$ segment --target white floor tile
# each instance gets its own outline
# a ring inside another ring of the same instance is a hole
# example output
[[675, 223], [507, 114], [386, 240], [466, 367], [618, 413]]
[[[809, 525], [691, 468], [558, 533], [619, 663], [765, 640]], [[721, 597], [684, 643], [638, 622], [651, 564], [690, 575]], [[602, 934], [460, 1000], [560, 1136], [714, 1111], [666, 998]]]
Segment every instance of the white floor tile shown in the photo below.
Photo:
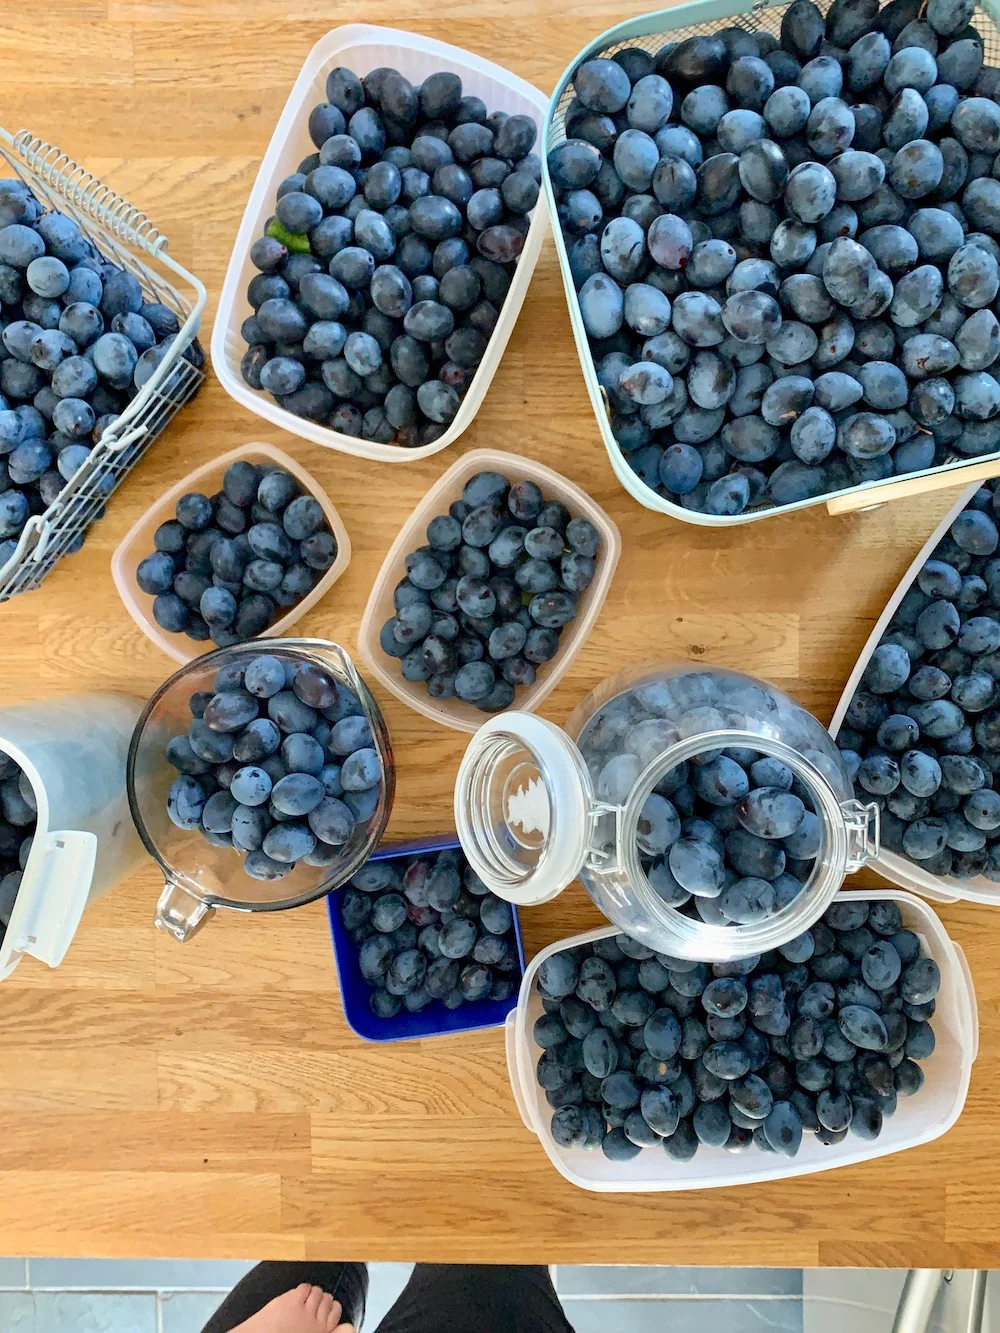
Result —
[[255, 1264], [251, 1261], [231, 1260], [119, 1259], [42, 1258], [29, 1260], [29, 1286], [34, 1290], [186, 1290], [229, 1290]]
[[29, 1292], [25, 1293], [0, 1292], [0, 1328], [6, 1333], [157, 1333], [156, 1297], [151, 1294]]
[[555, 1272], [554, 1285], [561, 1296], [639, 1294], [685, 1295], [795, 1296], [802, 1295], [802, 1269], [679, 1267], [660, 1266], [558, 1265]]
[[368, 1265], [369, 1271], [369, 1290], [363, 1327], [364, 1333], [372, 1333], [398, 1298], [410, 1278], [414, 1265], [409, 1263], [372, 1263]]
[[755, 1302], [738, 1299], [612, 1299], [563, 1298], [564, 1311], [576, 1333], [802, 1333], [802, 1313], [800, 1300], [780, 1298]]
[[202, 1291], [164, 1293], [159, 1296], [161, 1321], [159, 1333], [198, 1333], [224, 1299], [224, 1293]]
[[0, 1257], [0, 1289], [23, 1289], [27, 1287], [27, 1261], [22, 1258], [10, 1258]]

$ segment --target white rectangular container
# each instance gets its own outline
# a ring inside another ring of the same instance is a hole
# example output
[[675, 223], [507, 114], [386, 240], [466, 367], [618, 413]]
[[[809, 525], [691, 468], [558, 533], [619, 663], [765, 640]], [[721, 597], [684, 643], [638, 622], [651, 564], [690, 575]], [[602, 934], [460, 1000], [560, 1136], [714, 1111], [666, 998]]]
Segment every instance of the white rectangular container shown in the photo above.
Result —
[[[899, 583], [874, 627], [859, 657], [838, 703], [829, 727], [830, 734], [836, 739], [849, 706], [871, 657], [887, 630], [903, 597], [942, 538], [946, 536], [954, 520], [966, 507], [981, 483], [976, 482], [962, 491], [958, 499], [922, 547]], [[967, 880], [933, 875], [905, 856], [883, 849], [869, 864], [892, 882], [939, 902], [963, 900], [1000, 906], [1000, 885], [981, 876]]]
[[927, 1074], [924, 1086], [913, 1098], [900, 1098], [897, 1113], [885, 1121], [880, 1136], [870, 1143], [849, 1135], [840, 1145], [824, 1146], [810, 1134], [804, 1134], [800, 1151], [793, 1160], [752, 1147], [742, 1155], [701, 1147], [691, 1162], [677, 1163], [656, 1147], [645, 1149], [629, 1162], [610, 1162], [601, 1152], [557, 1146], [549, 1130], [553, 1112], [535, 1076], [535, 1065], [541, 1052], [531, 1036], [534, 1022], [544, 1011], [535, 979], [540, 965], [553, 954], [619, 933], [614, 927], [601, 928], [553, 944], [536, 955], [525, 970], [517, 1005], [505, 1021], [508, 1070], [517, 1106], [526, 1127], [536, 1135], [553, 1165], [571, 1184], [593, 1192], [644, 1192], [707, 1189], [798, 1177], [863, 1162], [928, 1143], [946, 1133], [957, 1120], [966, 1102], [972, 1066], [979, 1051], [978, 1015], [972, 977], [962, 948], [950, 939], [941, 921], [926, 903], [909, 894], [889, 889], [839, 894], [837, 899], [892, 900], [901, 908], [904, 926], [918, 934], [927, 953], [939, 964], [942, 979], [933, 1026], [937, 1043], [933, 1056], [921, 1065]]
[[452, 45], [396, 29], [350, 23], [329, 32], [314, 45], [292, 89], [267, 148], [243, 216], [226, 273], [211, 341], [211, 359], [217, 378], [233, 399], [269, 422], [310, 441], [379, 462], [406, 463], [432, 455], [454, 443], [470, 425], [480, 407], [515, 324], [542, 246], [547, 223], [547, 211], [542, 193], [533, 212], [530, 228], [495, 329], [456, 417], [444, 434], [433, 443], [410, 449], [345, 435], [290, 413], [264, 392], [250, 389], [239, 369], [246, 347], [239, 328], [252, 311], [246, 297], [247, 284], [257, 271], [249, 259], [250, 247], [273, 214], [277, 187], [315, 147], [308, 133], [309, 110], [324, 99], [328, 71], [342, 64], [362, 76], [381, 66], [392, 66], [417, 85], [435, 71], [448, 70], [461, 75], [464, 93], [481, 97], [489, 110], [530, 116], [541, 130], [548, 102], [544, 94], [502, 67]]
[[[604, 393], [598, 380], [569, 265], [567, 246], [558, 222], [553, 233], [580, 362], [595, 416], [612, 467], [624, 488], [643, 506], [692, 524], [717, 527], [737, 525], [825, 503], [830, 513], [844, 513], [945, 486], [962, 485], [963, 480], [1000, 474], [1000, 450], [979, 459], [956, 455], [940, 466], [839, 490], [815, 498], [780, 506], [760, 506], [733, 517], [717, 516], [690, 510], [659, 495], [633, 472], [612, 432]], [[542, 160], [544, 192], [552, 218], [556, 218], [556, 205], [547, 165], [547, 152], [565, 139], [565, 114], [573, 98], [572, 77], [580, 62], [634, 45], [654, 53], [668, 41], [678, 41], [736, 24], [752, 32], [762, 29], [777, 34], [787, 4], [754, 4], [752, 8], [740, 0], [695, 0], [651, 13], [617, 24], [591, 41], [577, 54], [558, 81], [552, 95], [544, 125]], [[982, 0], [973, 17], [984, 39], [987, 63], [1000, 61], [997, 0]], [[830, 0], [816, 0], [824, 14], [830, 7]]]

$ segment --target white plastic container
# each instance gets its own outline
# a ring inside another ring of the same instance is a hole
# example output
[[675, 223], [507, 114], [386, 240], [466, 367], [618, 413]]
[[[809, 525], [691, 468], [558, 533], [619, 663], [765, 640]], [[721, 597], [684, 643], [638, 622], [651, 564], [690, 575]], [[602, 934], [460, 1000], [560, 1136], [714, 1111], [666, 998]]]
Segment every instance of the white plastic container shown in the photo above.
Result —
[[[923, 546], [899, 583], [874, 627], [859, 657], [838, 703], [829, 728], [831, 735], [836, 739], [849, 706], [871, 657], [887, 630], [903, 597], [942, 538], [947, 535], [954, 520], [966, 507], [982, 483], [976, 482], [962, 491], [958, 499]], [[884, 877], [906, 889], [910, 889], [935, 901], [948, 902], [964, 900], [991, 905], [1000, 905], [1000, 885], [981, 876], [967, 880], [933, 875], [908, 858], [883, 847], [871, 863]]]
[[[832, 512], [874, 506], [884, 501], [964, 482], [963, 469], [980, 465], [986, 460], [952, 455], [946, 463], [928, 469], [828, 492], [815, 498], [784, 505], [758, 506], [733, 517], [712, 515], [688, 509], [658, 494], [631, 469], [612, 432], [604, 394], [599, 384], [570, 269], [567, 246], [558, 223], [553, 232], [579, 358], [598, 425], [612, 467], [626, 491], [647, 508], [696, 525], [716, 527], [737, 525], [826, 503]], [[552, 217], [556, 217], [555, 198], [547, 167], [547, 152], [565, 139], [564, 118], [573, 97], [572, 76], [582, 62], [601, 55], [610, 55], [626, 46], [637, 46], [654, 53], [667, 43], [737, 25], [753, 32], [762, 29], [777, 34], [788, 4], [747, 4], [742, 0], [696, 0], [667, 9], [663, 9], [617, 24], [590, 41], [575, 56], [555, 86], [546, 115], [541, 153], [545, 194]], [[984, 38], [988, 62], [996, 63], [1000, 49], [996, 0], [984, 0], [973, 20]], [[993, 462], [993, 472], [1000, 471], [997, 452], [984, 456]], [[830, 0], [816, 0], [823, 14], [830, 8]]]
[[578, 617], [565, 627], [555, 658], [540, 667], [534, 684], [517, 692], [514, 706], [523, 713], [535, 710], [559, 682], [591, 630], [609, 590], [621, 551], [621, 538], [617, 526], [586, 492], [555, 471], [526, 457], [493, 450], [476, 450], [461, 457], [431, 488], [406, 521], [386, 557], [373, 586], [359, 630], [358, 647], [365, 664], [390, 692], [433, 722], [474, 733], [490, 716], [457, 698], [438, 701], [430, 697], [423, 683], [406, 681], [401, 674], [399, 660], [386, 654], [380, 646], [380, 628], [394, 613], [393, 595], [396, 584], [406, 576], [405, 557], [426, 542], [425, 530], [432, 517], [447, 513], [450, 504], [461, 497], [464, 486], [479, 471], [498, 471], [513, 480], [530, 479], [540, 487], [546, 500], [562, 501], [572, 516], [588, 519], [600, 533], [601, 542], [593, 582], [580, 597]]
[[312, 49], [290, 93], [263, 160], [246, 207], [227, 270], [211, 339], [211, 359], [217, 378], [233, 399], [269, 422], [312, 442], [376, 461], [406, 463], [432, 455], [454, 443], [470, 425], [482, 403], [516, 321], [539, 255], [547, 224], [547, 212], [542, 194], [533, 212], [530, 228], [497, 324], [486, 351], [452, 424], [435, 442], [411, 450], [345, 435], [287, 412], [265, 392], [250, 389], [239, 370], [246, 345], [239, 332], [242, 323], [252, 312], [246, 297], [247, 284], [257, 271], [249, 259], [250, 244], [261, 235], [273, 212], [277, 187], [315, 147], [307, 131], [308, 114], [314, 105], [325, 100], [325, 80], [330, 69], [343, 65], [362, 76], [381, 66], [392, 66], [417, 85], [435, 71], [448, 70], [460, 75], [465, 93], [481, 97], [489, 110], [530, 116], [541, 130], [547, 107], [546, 95], [500, 66], [452, 45], [396, 29], [362, 24], [348, 24], [328, 32]]
[[26, 953], [54, 967], [62, 962], [86, 905], [110, 888], [142, 859], [143, 850], [130, 816], [125, 783], [125, 763], [131, 736], [142, 702], [125, 695], [94, 693], [0, 710], [0, 750], [15, 760], [30, 779], [37, 803], [37, 822], [34, 837], [8, 926], [0, 946], [0, 981], [10, 975]]
[[337, 558], [307, 595], [277, 619], [258, 637], [265, 638], [281, 637], [328, 592], [345, 571], [351, 559], [351, 544], [345, 527], [335, 506], [309, 473], [283, 452], [266, 443], [249, 443], [218, 457], [187, 475], [144, 512], [122, 540], [112, 556], [111, 569], [116, 589], [131, 617], [148, 638], [170, 657], [182, 664], [215, 649], [215, 643], [196, 641], [185, 634], [166, 631], [158, 625], [152, 615], [153, 597], [140, 589], [136, 581], [136, 571], [140, 562], [154, 551], [153, 540], [157, 527], [174, 517], [176, 502], [184, 495], [196, 490], [212, 496], [221, 489], [224, 476], [230, 465], [240, 460], [282, 468], [293, 476], [305, 494], [317, 499], [324, 512], [324, 517], [337, 543]]
[[[611, 1162], [599, 1151], [560, 1148], [550, 1133], [552, 1110], [535, 1077], [535, 1064], [541, 1052], [532, 1038], [533, 1023], [544, 1010], [535, 980], [539, 967], [550, 955], [617, 933], [614, 928], [597, 929], [554, 944], [536, 954], [525, 971], [517, 1006], [505, 1021], [508, 1070], [517, 1106], [526, 1127], [537, 1136], [553, 1165], [571, 1184], [595, 1192], [644, 1192], [704, 1189], [792, 1178], [863, 1162], [929, 1143], [951, 1129], [964, 1107], [979, 1043], [978, 1016], [972, 977], [962, 948], [950, 939], [941, 921], [928, 905], [910, 894], [888, 889], [863, 892], [865, 900], [892, 900], [900, 906], [904, 925], [919, 935], [927, 953], [939, 964], [942, 979], [933, 1026], [937, 1043], [933, 1056], [922, 1064], [927, 1077], [923, 1088], [913, 1098], [901, 1098], [895, 1115], [885, 1121], [879, 1138], [868, 1143], [850, 1135], [839, 1145], [825, 1146], [806, 1133], [796, 1158], [789, 1159], [752, 1148], [742, 1155], [702, 1147], [688, 1163], [677, 1163], [655, 1148], [646, 1149], [629, 1162]], [[850, 900], [859, 894], [840, 894], [837, 899]]]

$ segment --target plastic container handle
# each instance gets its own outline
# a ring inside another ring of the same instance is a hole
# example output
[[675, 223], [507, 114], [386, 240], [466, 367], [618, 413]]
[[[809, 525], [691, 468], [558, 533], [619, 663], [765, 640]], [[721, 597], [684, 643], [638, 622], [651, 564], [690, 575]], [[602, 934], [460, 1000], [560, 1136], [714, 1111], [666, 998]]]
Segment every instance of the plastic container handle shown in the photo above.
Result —
[[966, 982], [966, 1017], [969, 1028], [968, 1036], [971, 1044], [971, 1063], [975, 1063], [979, 1052], [980, 1039], [978, 1005], [971, 969], [963, 948], [957, 943], [952, 943]]
[[96, 833], [85, 831], [51, 831], [42, 838], [41, 857], [32, 875], [32, 891], [23, 916], [18, 912], [13, 922], [13, 949], [19, 953], [29, 953], [52, 968], [62, 962], [78, 926], [89, 896], [94, 874], [98, 844]]
[[187, 942], [214, 914], [215, 910], [182, 886], [173, 882], [167, 882], [157, 904], [154, 920], [154, 926], [180, 943]]
[[508, 1015], [504, 1023], [505, 1037], [505, 1046], [509, 1079], [517, 1109], [526, 1128], [533, 1134], [538, 1134], [531, 1121], [528, 1105], [520, 1075], [518, 1061], [518, 1045], [516, 1027], [517, 1010], [513, 1010]]

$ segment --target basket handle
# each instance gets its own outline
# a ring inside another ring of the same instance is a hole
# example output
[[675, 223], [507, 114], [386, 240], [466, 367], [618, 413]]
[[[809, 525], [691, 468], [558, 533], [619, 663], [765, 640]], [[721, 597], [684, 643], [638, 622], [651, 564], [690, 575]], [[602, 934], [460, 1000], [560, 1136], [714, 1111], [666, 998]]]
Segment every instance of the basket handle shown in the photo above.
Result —
[[161, 255], [168, 245], [167, 239], [142, 211], [119, 195], [58, 148], [22, 129], [13, 136], [0, 128], [0, 139], [35, 173], [51, 188], [120, 239], [155, 256]]
[[927, 475], [903, 479], [830, 499], [826, 505], [830, 515], [839, 515], [877, 508], [886, 503], [960, 486], [965, 486], [974, 481], [985, 481], [1000, 475], [1000, 458], [994, 457], [985, 462], [949, 467]]

